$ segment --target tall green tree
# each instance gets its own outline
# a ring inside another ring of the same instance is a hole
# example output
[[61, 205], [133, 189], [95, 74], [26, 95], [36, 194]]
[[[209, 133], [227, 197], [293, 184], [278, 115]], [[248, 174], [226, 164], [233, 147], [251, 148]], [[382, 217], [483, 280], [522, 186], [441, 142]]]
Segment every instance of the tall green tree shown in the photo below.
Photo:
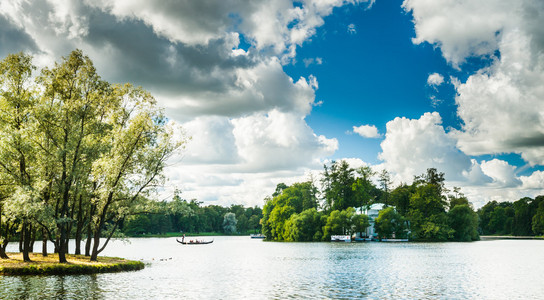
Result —
[[354, 194], [354, 203], [353, 203], [355, 207], [363, 207], [366, 209], [371, 205], [376, 197], [375, 192], [377, 190], [375, 186], [372, 181], [372, 177], [375, 173], [370, 167], [366, 166], [360, 168], [356, 170], [357, 176], [352, 184], [352, 190]]
[[448, 213], [449, 226], [454, 230], [453, 235], [453, 239], [457, 241], [467, 242], [470, 241], [478, 240], [479, 236], [477, 231], [478, 225], [478, 217], [469, 204], [458, 204], [453, 207]]
[[357, 206], [357, 203], [353, 186], [355, 179], [354, 175], [355, 171], [344, 159], [343, 161], [334, 162], [329, 166], [325, 165], [324, 168], [322, 183], [325, 201], [324, 205], [326, 210], [330, 211], [333, 210], [343, 210], [349, 207]]
[[[35, 186], [37, 182], [36, 173], [36, 154], [31, 141], [35, 125], [32, 112], [35, 105], [35, 94], [30, 84], [30, 79], [35, 68], [32, 64], [32, 57], [21, 53], [8, 55], [0, 64], [0, 170], [3, 174], [2, 179], [6, 193], [12, 194], [3, 199], [10, 202], [12, 210], [9, 214], [16, 215], [21, 222], [20, 232], [23, 238], [23, 261], [30, 261], [29, 255], [31, 238], [33, 214], [31, 208], [36, 200]], [[3, 210], [8, 206], [0, 205]], [[6, 257], [5, 253], [1, 253], [1, 257]], [[0, 237], [5, 241], [7, 237]], [[0, 218], [3, 213], [0, 209]]]

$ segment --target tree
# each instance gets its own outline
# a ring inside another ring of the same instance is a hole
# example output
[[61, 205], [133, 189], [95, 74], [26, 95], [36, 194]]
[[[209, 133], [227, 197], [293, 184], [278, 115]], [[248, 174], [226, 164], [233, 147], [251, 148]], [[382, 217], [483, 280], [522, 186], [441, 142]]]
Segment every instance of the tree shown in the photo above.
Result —
[[[32, 230], [32, 215], [30, 210], [25, 210], [25, 204], [31, 204], [29, 201], [36, 201], [34, 190], [36, 182], [35, 173], [35, 152], [30, 142], [35, 126], [31, 111], [34, 109], [35, 101], [34, 93], [28, 85], [34, 69], [31, 56], [20, 53], [8, 55], [0, 64], [0, 109], [0, 137], [2, 142], [0, 146], [0, 170], [3, 174], [2, 179], [4, 186], [9, 188], [8, 194], [17, 195], [19, 199], [14, 199], [9, 195], [1, 201], [12, 199], [12, 209], [11, 214], [17, 214], [21, 223], [21, 232], [23, 239], [23, 261], [30, 261], [29, 255], [30, 247], [30, 234]], [[6, 236], [0, 236], [3, 242], [7, 243]], [[4, 253], [0, 253], [1, 258], [7, 257]], [[0, 210], [0, 219], [2, 215], [2, 210]], [[24, 206], [15, 207], [19, 204]], [[5, 208], [1, 204], [0, 208]]]
[[331, 235], [350, 235], [350, 236], [356, 232], [360, 232], [365, 230], [369, 225], [368, 217], [365, 215], [356, 214], [354, 207], [350, 207], [341, 211], [336, 210], [332, 211], [328, 217], [326, 218], [326, 222], [323, 228], [323, 240], [330, 240]]
[[354, 173], [355, 170], [349, 166], [349, 165], [345, 160], [338, 162], [333, 162], [330, 167], [325, 164], [323, 175], [322, 184], [324, 188], [323, 193], [325, 197], [325, 208], [330, 211], [333, 210], [343, 210], [349, 207], [353, 207], [357, 205], [355, 194], [353, 190], [353, 183], [355, 182]]
[[317, 211], [314, 207], [303, 211], [299, 214], [293, 214], [286, 223], [285, 228], [285, 240], [288, 241], [302, 242], [305, 241], [320, 241], [322, 237], [322, 213]]
[[352, 185], [352, 191], [354, 192], [355, 202], [354, 206], [359, 207], [363, 207], [368, 208], [372, 203], [375, 197], [375, 192], [376, 188], [371, 179], [374, 173], [370, 167], [366, 166], [358, 169], [357, 172], [358, 177], [355, 180]]
[[390, 173], [385, 169], [384, 169], [379, 173], [378, 182], [380, 183], [380, 187], [382, 191], [382, 200], [381, 198], [382, 203], [388, 204], [392, 204], [389, 201], [389, 196], [392, 184], [393, 184], [391, 178]]
[[460, 204], [454, 206], [448, 213], [449, 226], [454, 230], [453, 236], [454, 240], [459, 241], [465, 242], [469, 241], [478, 240], [479, 236], [477, 231], [478, 225], [478, 217], [469, 204]]
[[[534, 233], [536, 234], [540, 234], [540, 235], [544, 234], [544, 201], [540, 201], [538, 208], [535, 215], [533, 216], [532, 223], [532, 228]], [[543, 196], [538, 196], [541, 197]]]
[[231, 212], [224, 214], [223, 228], [225, 233], [227, 233], [231, 234], [236, 232], [237, 219], [235, 214]]
[[379, 214], [375, 221], [375, 231], [383, 238], [393, 237], [406, 238], [406, 228], [407, 230], [406, 220], [392, 207], [387, 207], [379, 212]]
[[396, 188], [392, 191], [389, 197], [389, 201], [397, 210], [401, 215], [405, 215], [409, 212], [410, 204], [410, 200], [412, 195], [415, 191], [415, 186], [411, 185], [401, 184]]

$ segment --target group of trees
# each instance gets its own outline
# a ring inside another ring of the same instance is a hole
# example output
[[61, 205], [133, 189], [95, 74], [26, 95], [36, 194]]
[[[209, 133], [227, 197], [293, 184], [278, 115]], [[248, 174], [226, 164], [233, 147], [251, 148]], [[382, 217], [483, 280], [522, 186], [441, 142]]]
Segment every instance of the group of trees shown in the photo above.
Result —
[[[153, 188], [161, 184], [163, 168], [167, 159], [185, 143], [185, 136], [177, 134], [174, 138], [175, 126], [165, 117], [152, 96], [144, 90], [128, 85], [113, 85], [100, 78], [91, 60], [77, 49], [50, 68], [44, 68], [37, 75], [30, 56], [21, 53], [10, 55], [0, 62], [0, 245], [0, 257], [6, 258], [5, 247], [15, 233], [19, 233], [24, 260], [28, 261], [34, 239], [40, 236], [43, 240], [42, 254], [47, 255], [47, 239], [54, 243], [60, 262], [65, 262], [69, 238], [75, 238], [75, 253], [81, 253], [81, 242], [86, 239], [85, 252], [94, 261], [107, 244], [111, 236], [126, 217], [146, 210], [142, 203]], [[100, 238], [104, 236], [109, 237], [101, 244]]]
[[[296, 183], [291, 186], [279, 184], [274, 194], [266, 199], [263, 210], [262, 229], [268, 240], [289, 241], [309, 241], [330, 240], [330, 236], [336, 234], [352, 234], [356, 232], [364, 232], [369, 223], [369, 218], [361, 213], [375, 203], [383, 203], [385, 207], [375, 221], [375, 229], [381, 237], [401, 236], [406, 235], [409, 227], [412, 239], [440, 241], [450, 240], [467, 241], [479, 239], [478, 230], [478, 218], [467, 198], [456, 187], [452, 193], [444, 187], [444, 175], [433, 168], [428, 169], [426, 173], [415, 177], [412, 185], [403, 184], [393, 189], [390, 177], [386, 170], [376, 175], [368, 166], [356, 170], [351, 168], [347, 162], [341, 161], [325, 166], [322, 174], [321, 189], [317, 188], [313, 182]], [[377, 176], [378, 187], [372, 180]]]
[[480, 229], [482, 234], [491, 235], [495, 234], [502, 235], [528, 236], [533, 235], [544, 235], [544, 196], [542, 195], [533, 199], [526, 197], [520, 199], [514, 202], [501, 202], [493, 201], [489, 202], [478, 210], [480, 222]]
[[171, 232], [187, 232], [191, 233], [210, 232], [231, 234], [236, 233], [241, 233], [256, 232], [260, 231], [260, 220], [262, 217], [262, 209], [256, 206], [246, 208], [241, 205], [233, 205], [226, 207], [215, 205], [201, 206], [203, 203], [195, 200], [188, 201], [181, 199], [177, 194], [170, 202], [159, 202], [148, 200], [146, 206], [151, 208], [145, 213], [130, 216], [126, 218], [120, 228], [123, 233], [128, 236], [137, 236], [149, 234], [163, 234]]

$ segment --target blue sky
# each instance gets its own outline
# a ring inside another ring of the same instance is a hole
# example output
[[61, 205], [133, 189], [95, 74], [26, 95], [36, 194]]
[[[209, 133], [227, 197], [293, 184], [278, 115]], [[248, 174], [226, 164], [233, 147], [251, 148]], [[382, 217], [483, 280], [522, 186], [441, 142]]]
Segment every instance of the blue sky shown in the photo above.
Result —
[[166, 174], [169, 179], [157, 197], [168, 198], [178, 188], [187, 199], [194, 198], [209, 204], [228, 204], [262, 205], [264, 197], [272, 193], [276, 184], [318, 179], [324, 163], [344, 159], [354, 167], [367, 165], [378, 171], [388, 169], [396, 183], [407, 182], [431, 166], [445, 172], [448, 186], [460, 186], [477, 208], [489, 200], [508, 201], [544, 194], [544, 48], [544, 4], [536, 0], [516, 1], [426, 0], [351, 0], [255, 1], [241, 0], [176, 2], [115, 0], [85, 1], [85, 0], [0, 2], [0, 55], [22, 51], [32, 54], [37, 67], [49, 66], [76, 48], [82, 49], [94, 62], [100, 75], [107, 81], [140, 85], [152, 93], [172, 121], [180, 124], [186, 130], [179, 135], [192, 136], [184, 151], [171, 160]]

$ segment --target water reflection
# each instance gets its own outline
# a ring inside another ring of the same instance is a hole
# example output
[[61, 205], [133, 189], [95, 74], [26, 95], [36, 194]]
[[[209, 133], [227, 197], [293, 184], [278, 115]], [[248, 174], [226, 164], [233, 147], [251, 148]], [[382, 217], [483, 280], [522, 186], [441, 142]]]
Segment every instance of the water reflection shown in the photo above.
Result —
[[147, 262], [146, 270], [125, 273], [71, 276], [0, 276], [0, 299], [136, 299], [156, 298], [165, 299], [283, 299], [287, 298], [406, 299], [539, 299], [544, 292], [544, 241], [490, 241], [470, 243], [420, 243], [398, 244], [376, 243], [346, 244], [316, 243], [274, 243], [252, 240], [247, 237], [216, 237], [214, 244], [188, 246], [180, 245], [173, 239], [131, 239], [129, 244], [118, 241], [113, 242], [105, 251], [104, 255], [123, 257]]

